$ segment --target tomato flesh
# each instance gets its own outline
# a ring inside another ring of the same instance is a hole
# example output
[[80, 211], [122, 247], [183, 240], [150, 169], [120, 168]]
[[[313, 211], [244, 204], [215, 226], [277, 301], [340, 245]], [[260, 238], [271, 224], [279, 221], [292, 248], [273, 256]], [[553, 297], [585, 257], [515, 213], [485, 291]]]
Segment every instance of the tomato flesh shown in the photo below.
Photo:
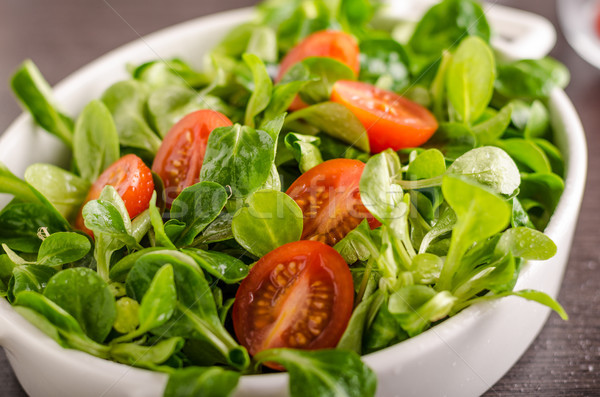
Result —
[[299, 241], [286, 244], [267, 254], [256, 263], [242, 282], [237, 292], [232, 314], [235, 333], [239, 341], [253, 355], [268, 348], [286, 347], [310, 350], [335, 347], [346, 328], [352, 312], [354, 293], [352, 277], [348, 266], [338, 252], [323, 243], [312, 241]]
[[214, 129], [220, 127], [231, 126], [232, 122], [224, 115], [216, 111], [204, 109], [188, 114], [171, 128], [165, 137], [157, 153], [152, 166], [152, 171], [158, 174], [164, 184], [167, 206], [171, 205], [172, 201], [180, 194], [183, 189], [198, 182], [201, 168], [207, 145], [208, 137]]
[[389, 148], [396, 150], [412, 147], [418, 147], [427, 141], [437, 129], [438, 124], [434, 116], [424, 107], [390, 91], [380, 89], [370, 84], [356, 81], [338, 80], [333, 87], [331, 100], [347, 107], [359, 119], [366, 129], [368, 134], [371, 152], [377, 153]]
[[[291, 50], [287, 54], [281, 61], [279, 71], [275, 81], [279, 82], [283, 77], [289, 68], [295, 64], [309, 57], [328, 57], [339, 61], [345, 64], [349, 67], [358, 75], [360, 67], [359, 52], [358, 42], [349, 34], [339, 31], [331, 31], [327, 30], [316, 32], [308, 36]], [[309, 105], [296, 96], [289, 108], [292, 111], [301, 109]]]
[[359, 189], [359, 184], [365, 164], [357, 160], [345, 159], [334, 159], [322, 163], [312, 168], [299, 177], [289, 188], [286, 193], [295, 200], [303, 212], [304, 220], [302, 239], [319, 241], [329, 245], [334, 245], [360, 224], [363, 219], [367, 219], [372, 228], [379, 226], [379, 222], [372, 216], [361, 201]]
[[[85, 199], [84, 204], [92, 200], [98, 199], [104, 187], [108, 185], [113, 186], [119, 195], [123, 200], [129, 215], [132, 219], [148, 208], [151, 197], [154, 190], [154, 184], [151, 171], [137, 155], [129, 154], [119, 159], [105, 170], [91, 187]], [[84, 231], [90, 235], [93, 235], [91, 231], [85, 227], [81, 209], [75, 223], [76, 228]]]

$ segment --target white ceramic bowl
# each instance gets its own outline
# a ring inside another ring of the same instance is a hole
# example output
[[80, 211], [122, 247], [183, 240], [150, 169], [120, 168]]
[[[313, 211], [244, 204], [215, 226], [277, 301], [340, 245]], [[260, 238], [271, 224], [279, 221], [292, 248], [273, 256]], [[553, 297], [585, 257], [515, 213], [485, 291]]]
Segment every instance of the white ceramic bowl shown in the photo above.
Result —
[[[378, 374], [378, 396], [476, 396], [488, 389], [514, 364], [540, 331], [550, 311], [545, 307], [516, 298], [507, 298], [500, 301], [470, 307], [454, 317], [410, 340], [364, 357], [365, 362]], [[71, 396], [97, 396], [158, 397], [162, 395], [167, 379], [165, 375], [106, 361], [78, 351], [63, 349], [15, 312], [5, 300], [0, 299], [0, 343], [5, 349], [18, 378], [29, 395], [34, 397]], [[106, 55], [78, 71], [62, 82], [55, 89], [56, 99], [68, 113], [76, 115], [88, 101], [99, 96], [113, 82], [126, 78], [125, 65], [160, 58], [181, 57], [199, 67], [200, 55], [209, 50], [232, 27], [251, 18], [250, 10], [244, 9], [197, 19], [151, 35], [143, 41], [138, 40]], [[571, 103], [563, 91], [557, 90], [551, 96], [550, 105], [556, 140], [567, 161], [566, 189], [546, 231], [559, 247], [555, 258], [542, 263], [531, 262], [523, 270], [516, 289], [535, 288], [556, 297], [567, 261], [584, 187], [587, 159], [585, 139], [580, 121]], [[68, 156], [66, 149], [59, 141], [35, 126], [28, 115], [21, 115], [0, 139], [0, 160], [21, 177], [26, 167], [35, 162], [64, 163]], [[235, 396], [278, 396], [287, 394], [287, 374], [271, 374], [255, 376], [243, 376]], [[0, 207], [4, 206], [8, 198], [0, 196]]]

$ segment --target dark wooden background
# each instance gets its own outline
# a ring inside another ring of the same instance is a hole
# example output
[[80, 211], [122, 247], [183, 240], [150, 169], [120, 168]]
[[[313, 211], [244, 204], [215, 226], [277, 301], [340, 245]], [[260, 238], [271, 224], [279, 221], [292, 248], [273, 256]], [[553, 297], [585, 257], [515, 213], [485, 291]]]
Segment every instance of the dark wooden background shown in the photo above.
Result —
[[[600, 72], [580, 59], [567, 44], [559, 30], [557, 46], [551, 54], [569, 66], [572, 74], [572, 80], [567, 92], [578, 110], [587, 134], [590, 156], [587, 188], [568, 267], [559, 298], [570, 315], [570, 320], [565, 323], [553, 314], [538, 338], [515, 366], [488, 392], [486, 396], [540, 395], [549, 396], [600, 396], [600, 231], [600, 130]], [[179, 22], [220, 11], [255, 4], [256, 0], [34, 0], [0, 0], [0, 135], [20, 112], [8, 88], [9, 76], [24, 58], [32, 58], [52, 85], [99, 56], [112, 49], [144, 35]], [[0, 397], [25, 396], [5, 357], [4, 352], [0, 348]], [[529, 10], [543, 15], [557, 25], [554, 0], [500, 0], [499, 3]]]

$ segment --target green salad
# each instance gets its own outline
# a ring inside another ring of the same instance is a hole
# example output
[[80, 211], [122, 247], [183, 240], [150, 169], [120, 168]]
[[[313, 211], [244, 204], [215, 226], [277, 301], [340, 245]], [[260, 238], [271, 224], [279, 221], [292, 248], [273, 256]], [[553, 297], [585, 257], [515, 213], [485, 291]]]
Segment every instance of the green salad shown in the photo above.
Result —
[[109, 86], [100, 98], [89, 102], [75, 119], [59, 110], [43, 77], [31, 61], [25, 61], [12, 78], [13, 91], [38, 125], [62, 140], [73, 153], [68, 170], [49, 164], [31, 164], [22, 181], [0, 163], [0, 192], [15, 196], [0, 213], [0, 293], [14, 309], [62, 346], [128, 365], [170, 374], [164, 396], [231, 395], [241, 376], [287, 370], [291, 396], [373, 396], [377, 378], [360, 357], [416, 336], [475, 303], [513, 296], [536, 301], [567, 317], [561, 306], [542, 291], [513, 290], [525, 260], [546, 260], [556, 253], [556, 245], [542, 233], [557, 205], [564, 187], [564, 160], [553, 144], [547, 104], [551, 89], [565, 86], [570, 76], [564, 66], [552, 59], [505, 61], [489, 45], [492, 32], [480, 5], [472, 0], [445, 0], [435, 5], [416, 23], [371, 20], [383, 6], [367, 0], [268, 0], [258, 6], [253, 20], [234, 29], [205, 57], [202, 71], [177, 58], [127, 66], [131, 77]]

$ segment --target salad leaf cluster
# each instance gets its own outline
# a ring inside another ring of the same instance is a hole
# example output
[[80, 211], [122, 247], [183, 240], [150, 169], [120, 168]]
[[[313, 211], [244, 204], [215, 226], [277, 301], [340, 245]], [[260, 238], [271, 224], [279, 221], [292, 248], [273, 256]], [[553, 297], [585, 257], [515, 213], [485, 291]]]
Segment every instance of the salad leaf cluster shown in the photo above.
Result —
[[[547, 103], [552, 88], [566, 86], [569, 72], [552, 58], [506, 62], [497, 59], [489, 44], [491, 30], [479, 4], [471, 0], [445, 0], [431, 8], [415, 26], [370, 21], [382, 5], [366, 0], [268, 0], [258, 6], [255, 19], [232, 30], [205, 59], [205, 68], [199, 72], [182, 60], [154, 61], [130, 67], [130, 79], [112, 84], [99, 99], [88, 103], [76, 120], [61, 112], [53, 101], [50, 89], [33, 63], [27, 60], [12, 78], [13, 91], [39, 125], [62, 140], [74, 153], [69, 170], [46, 164], [31, 164], [22, 181], [0, 163], [0, 192], [15, 197], [0, 213], [0, 294], [11, 302], [17, 311], [62, 346], [77, 349], [102, 358], [171, 374], [164, 396], [231, 395], [241, 375], [263, 372], [260, 363], [277, 363], [288, 369], [291, 395], [374, 395], [376, 376], [358, 357], [413, 337], [474, 303], [513, 295], [545, 304], [567, 318], [561, 306], [543, 292], [513, 290], [525, 260], [548, 260], [557, 248], [543, 232], [564, 190], [564, 162], [560, 151], [553, 145]], [[230, 313], [237, 286], [257, 259], [281, 245], [301, 239], [303, 213], [284, 190], [303, 173], [326, 160], [343, 157], [366, 162], [359, 188], [364, 205], [382, 225], [372, 231], [365, 220], [335, 246], [353, 271], [357, 303], [348, 326], [336, 349], [316, 351], [270, 349], [251, 358], [231, 334]], [[356, 78], [349, 66], [330, 58], [309, 57], [293, 66], [277, 84], [272, 77], [282, 56], [308, 34], [325, 29], [345, 30], [359, 39], [361, 71], [357, 79], [397, 92], [431, 109], [441, 126], [425, 147], [371, 154], [365, 127], [345, 106], [328, 101], [334, 81]], [[183, 116], [195, 110], [210, 108], [226, 115], [236, 124], [214, 130], [209, 138], [199, 183], [185, 189], [166, 211], [160, 179], [148, 209], [131, 220], [119, 194], [111, 185], [81, 209], [87, 227], [94, 232], [94, 240], [71, 226], [91, 185], [114, 160], [133, 152], [150, 164], [168, 130]], [[297, 94], [309, 107], [285, 114]]]

